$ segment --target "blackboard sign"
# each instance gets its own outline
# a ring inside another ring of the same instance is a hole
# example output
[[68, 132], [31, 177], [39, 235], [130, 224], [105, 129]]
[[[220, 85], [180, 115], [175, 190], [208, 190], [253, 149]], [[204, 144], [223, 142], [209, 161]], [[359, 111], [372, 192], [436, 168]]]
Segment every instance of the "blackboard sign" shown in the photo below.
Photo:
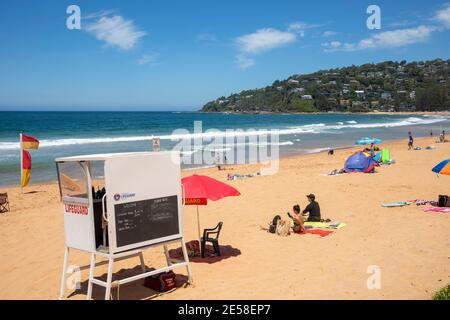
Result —
[[125, 203], [115, 205], [115, 214], [116, 236], [117, 248], [128, 245], [169, 236], [179, 234], [178, 207], [178, 196], [172, 196]]

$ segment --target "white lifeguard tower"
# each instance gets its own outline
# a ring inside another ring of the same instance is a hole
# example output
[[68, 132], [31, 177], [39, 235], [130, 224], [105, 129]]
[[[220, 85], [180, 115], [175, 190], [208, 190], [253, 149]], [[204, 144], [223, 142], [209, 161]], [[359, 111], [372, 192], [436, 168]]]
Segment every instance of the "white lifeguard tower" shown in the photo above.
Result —
[[[56, 165], [61, 198], [64, 210], [65, 250], [60, 292], [60, 298], [64, 298], [69, 254], [71, 249], [81, 250], [90, 254], [90, 262], [87, 299], [91, 299], [93, 283], [106, 288], [105, 299], [110, 299], [114, 261], [135, 257], [139, 257], [142, 269], [142, 273], [114, 282], [120, 285], [171, 270], [178, 267], [186, 267], [189, 283], [192, 283], [191, 270], [183, 236], [182, 195], [180, 157], [178, 152], [137, 152], [130, 153], [102, 154], [57, 158]], [[144, 250], [163, 245], [168, 266], [155, 270], [146, 270], [143, 255]], [[103, 281], [94, 277], [97, 257], [106, 258], [108, 262], [107, 280]], [[170, 259], [166, 245], [177, 242], [181, 244], [184, 260]]]

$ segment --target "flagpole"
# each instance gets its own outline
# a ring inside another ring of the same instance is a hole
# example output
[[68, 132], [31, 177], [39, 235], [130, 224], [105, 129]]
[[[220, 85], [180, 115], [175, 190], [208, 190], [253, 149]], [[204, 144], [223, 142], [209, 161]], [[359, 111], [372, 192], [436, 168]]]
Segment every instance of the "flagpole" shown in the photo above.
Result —
[[20, 148], [20, 170], [21, 174], [20, 185], [21, 192], [23, 195], [23, 188], [22, 184], [23, 178], [23, 158], [22, 141], [22, 131], [20, 134], [20, 142], [19, 140]]

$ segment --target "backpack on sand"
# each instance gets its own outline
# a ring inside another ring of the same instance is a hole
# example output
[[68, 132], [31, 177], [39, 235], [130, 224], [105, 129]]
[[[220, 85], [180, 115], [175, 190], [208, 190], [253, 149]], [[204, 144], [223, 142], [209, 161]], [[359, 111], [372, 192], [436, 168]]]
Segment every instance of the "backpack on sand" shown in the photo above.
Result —
[[277, 225], [278, 225], [278, 221], [281, 220], [281, 216], [280, 215], [276, 215], [273, 219], [271, 224], [269, 226], [269, 232], [272, 233], [276, 233]]
[[287, 221], [279, 219], [276, 229], [276, 234], [280, 236], [287, 236], [290, 234], [291, 226], [292, 221], [290, 220]]

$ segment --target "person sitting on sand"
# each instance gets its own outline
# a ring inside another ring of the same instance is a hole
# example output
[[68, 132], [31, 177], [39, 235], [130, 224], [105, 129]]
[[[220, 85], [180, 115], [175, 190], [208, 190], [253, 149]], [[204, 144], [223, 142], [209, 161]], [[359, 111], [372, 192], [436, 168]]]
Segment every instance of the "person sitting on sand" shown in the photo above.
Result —
[[320, 207], [317, 201], [315, 201], [315, 196], [314, 194], [310, 194], [306, 196], [309, 202], [309, 203], [305, 209], [303, 211], [304, 214], [309, 212], [309, 216], [307, 220], [309, 222], [320, 222], [321, 220], [321, 216]]
[[304, 231], [304, 222], [303, 218], [301, 214], [301, 210], [299, 205], [298, 204], [293, 206], [293, 214], [292, 216], [289, 212], [287, 213], [288, 215], [293, 221], [294, 222], [293, 231], [297, 233], [300, 233]]
[[368, 147], [364, 148], [363, 152], [371, 153], [370, 154], [370, 155], [372, 158], [375, 154], [374, 153], [376, 146], [375, 148], [374, 143], [371, 143], [369, 149]]

